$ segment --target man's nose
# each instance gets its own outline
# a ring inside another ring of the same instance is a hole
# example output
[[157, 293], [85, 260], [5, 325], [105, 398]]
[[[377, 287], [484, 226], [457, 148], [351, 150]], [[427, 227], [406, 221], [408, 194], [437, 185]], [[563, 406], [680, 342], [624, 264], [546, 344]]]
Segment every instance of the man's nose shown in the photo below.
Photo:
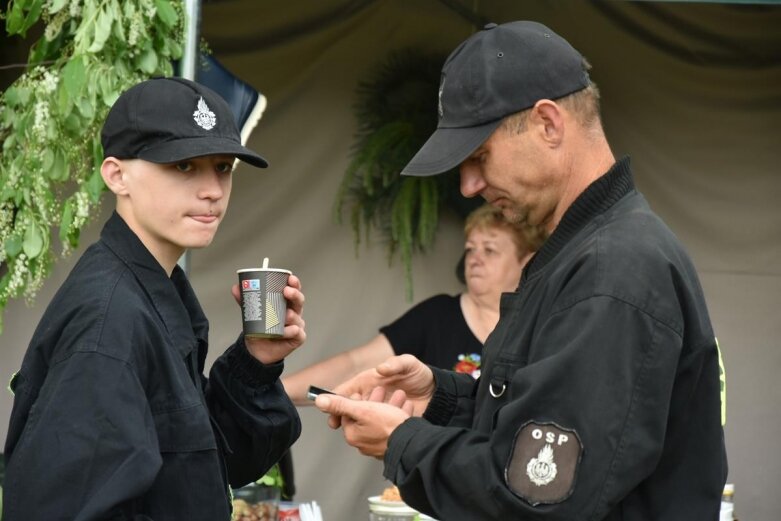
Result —
[[460, 190], [463, 196], [469, 198], [480, 194], [481, 191], [485, 188], [486, 184], [477, 167], [471, 164], [467, 160], [467, 162], [462, 163], [459, 169], [460, 175]]

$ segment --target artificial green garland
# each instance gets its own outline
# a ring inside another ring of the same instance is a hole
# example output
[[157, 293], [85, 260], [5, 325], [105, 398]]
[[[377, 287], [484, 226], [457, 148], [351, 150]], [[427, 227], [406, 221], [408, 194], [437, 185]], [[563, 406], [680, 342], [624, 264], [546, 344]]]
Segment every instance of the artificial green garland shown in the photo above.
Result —
[[181, 57], [184, 37], [184, 14], [181, 0], [11, 0], [5, 15], [7, 34], [24, 36], [36, 23], [44, 23], [43, 35], [31, 48], [26, 71], [0, 97], [0, 238], [0, 333], [2, 329], [2, 314], [9, 299], [23, 296], [31, 301], [50, 272], [54, 256], [51, 237], [57, 229], [63, 255], [78, 245], [79, 237], [104, 190], [100, 169], [102, 154], [99, 132], [108, 109], [123, 90], [143, 79], [157, 75], [171, 76], [172, 61]]

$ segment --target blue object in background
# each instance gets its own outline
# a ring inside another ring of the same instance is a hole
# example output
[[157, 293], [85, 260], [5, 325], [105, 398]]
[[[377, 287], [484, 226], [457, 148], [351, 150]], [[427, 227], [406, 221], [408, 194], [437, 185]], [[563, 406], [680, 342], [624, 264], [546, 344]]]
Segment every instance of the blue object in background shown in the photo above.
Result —
[[197, 64], [195, 81], [210, 88], [219, 94], [226, 100], [232, 111], [240, 130], [242, 145], [246, 145], [249, 136], [262, 115], [267, 103], [266, 98], [251, 86], [235, 76], [228, 70], [212, 55], [201, 53]]

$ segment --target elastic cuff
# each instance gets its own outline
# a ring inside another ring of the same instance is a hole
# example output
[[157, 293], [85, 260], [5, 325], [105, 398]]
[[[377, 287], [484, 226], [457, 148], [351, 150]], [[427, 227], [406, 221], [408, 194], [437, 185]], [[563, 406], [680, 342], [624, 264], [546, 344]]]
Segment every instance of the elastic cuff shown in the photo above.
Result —
[[232, 376], [236, 378], [249, 387], [259, 387], [271, 384], [278, 380], [284, 368], [284, 361], [281, 360], [272, 364], [264, 364], [251, 355], [248, 351], [244, 339], [244, 335], [241, 334], [234, 345], [229, 348], [225, 354], [228, 367]]
[[447, 425], [454, 413], [457, 407], [458, 398], [457, 389], [449, 372], [435, 367], [431, 367], [434, 377], [436, 387], [433, 395], [423, 415], [423, 419], [435, 425]]

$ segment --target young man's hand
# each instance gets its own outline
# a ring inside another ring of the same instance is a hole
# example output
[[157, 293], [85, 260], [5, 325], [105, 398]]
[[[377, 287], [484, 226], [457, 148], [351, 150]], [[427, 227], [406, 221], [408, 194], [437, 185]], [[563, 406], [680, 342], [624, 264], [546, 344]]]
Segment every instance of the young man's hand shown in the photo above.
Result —
[[[289, 275], [288, 284], [283, 290], [283, 294], [287, 302], [284, 333], [281, 338], [253, 338], [245, 337], [245, 343], [250, 354], [265, 365], [277, 362], [283, 359], [293, 351], [304, 343], [306, 337], [305, 322], [302, 316], [305, 298], [302, 292], [300, 279], [294, 275]], [[240, 305], [240, 291], [237, 283], [232, 288], [232, 295]]]
[[387, 450], [388, 440], [392, 432], [412, 414], [413, 406], [412, 402], [408, 401], [404, 392], [397, 389], [388, 399], [381, 388], [376, 388], [366, 400], [361, 400], [358, 394], [352, 399], [337, 395], [329, 394], [320, 395], [316, 399], [315, 404], [320, 410], [329, 414], [331, 418], [339, 418], [339, 423], [343, 429], [344, 437], [348, 444], [358, 449], [362, 454], [382, 459]]

